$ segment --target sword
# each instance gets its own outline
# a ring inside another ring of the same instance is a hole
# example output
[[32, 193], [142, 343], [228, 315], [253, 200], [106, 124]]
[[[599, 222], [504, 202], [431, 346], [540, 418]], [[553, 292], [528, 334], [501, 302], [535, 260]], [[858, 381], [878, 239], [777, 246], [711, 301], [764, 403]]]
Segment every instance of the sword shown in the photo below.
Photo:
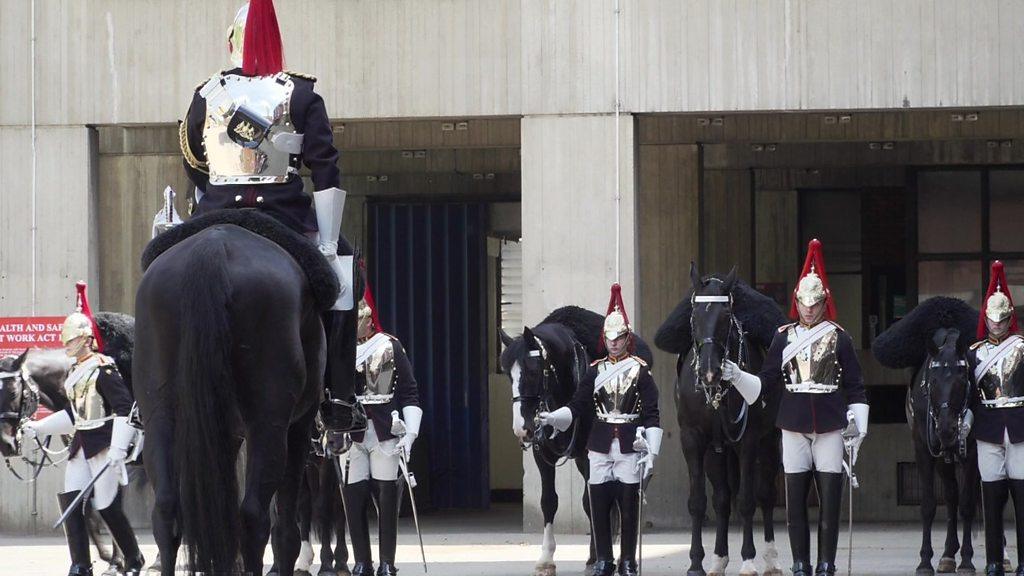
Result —
[[[645, 498], [645, 486], [649, 478], [646, 465], [642, 465], [640, 471], [641, 474], [639, 486], [639, 505], [637, 521], [637, 534], [638, 538], [637, 547], [637, 568], [638, 576], [642, 576], [643, 572], [643, 533], [642, 529], [643, 525], [643, 509]], [[636, 435], [633, 446], [634, 450], [640, 453], [642, 457], [648, 454], [649, 448], [647, 441], [643, 435], [645, 427], [638, 427], [636, 431]]]
[[[399, 449], [398, 452], [400, 470], [407, 486], [410, 498], [410, 504], [413, 514], [415, 527], [419, 541], [424, 572], [424, 574], [428, 574], [428, 570], [421, 529], [418, 519], [418, 513], [413, 489], [416, 485], [416, 481], [414, 475], [409, 471], [406, 454], [404, 449]], [[404, 422], [399, 417], [399, 412], [396, 410], [392, 412], [392, 434], [401, 438], [406, 434], [406, 430]]]
[[860, 436], [860, 432], [858, 428], [852, 411], [847, 413], [848, 425], [843, 431], [841, 435], [844, 440], [845, 449], [847, 460], [842, 463], [844, 470], [849, 477], [849, 488], [850, 492], [849, 501], [848, 528], [848, 565], [847, 574], [852, 575], [853, 524], [853, 493], [854, 489], [859, 488], [859, 482], [854, 470], [853, 451], [853, 446], [845, 443], [846, 440], [850, 440]]
[[99, 479], [111, 466], [111, 462], [109, 460], [82, 490], [78, 495], [65, 510], [57, 522], [53, 525], [53, 529], [57, 528], [65, 522], [82, 501], [88, 498], [95, 484]]

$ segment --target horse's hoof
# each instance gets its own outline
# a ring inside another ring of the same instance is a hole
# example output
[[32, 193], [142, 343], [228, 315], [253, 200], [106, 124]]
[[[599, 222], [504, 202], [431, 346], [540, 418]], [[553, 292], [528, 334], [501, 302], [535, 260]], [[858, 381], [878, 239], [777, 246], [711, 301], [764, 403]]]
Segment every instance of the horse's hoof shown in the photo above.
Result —
[[702, 568], [695, 570], [688, 570], [686, 576], [708, 576], [708, 574]]
[[1004, 571], [1008, 573], [1013, 572], [1013, 567], [1011, 562], [1009, 558], [1004, 558], [1003, 562], [1004, 570]]
[[941, 573], [954, 573], [956, 570], [956, 562], [955, 558], [947, 557], [943, 557], [939, 560], [936, 572]]
[[758, 576], [759, 574], [755, 563], [753, 559], [745, 559], [742, 563], [739, 574], [742, 576]]
[[974, 576], [976, 573], [976, 568], [972, 565], [970, 566], [961, 566], [957, 568], [956, 573], [959, 576]]
[[338, 576], [338, 571], [331, 569], [327, 568], [323, 568], [319, 571], [317, 576]]
[[538, 563], [535, 567], [533, 572], [534, 576], [556, 576], [556, 567], [554, 563], [548, 563]]
[[764, 571], [762, 576], [785, 576], [784, 572], [779, 568], [772, 568]]

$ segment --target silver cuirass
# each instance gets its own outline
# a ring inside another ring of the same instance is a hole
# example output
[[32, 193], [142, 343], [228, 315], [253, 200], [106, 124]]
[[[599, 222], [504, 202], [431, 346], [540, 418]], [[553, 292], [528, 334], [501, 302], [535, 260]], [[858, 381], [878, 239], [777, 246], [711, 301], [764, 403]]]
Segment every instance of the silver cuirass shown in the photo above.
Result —
[[[837, 352], [840, 330], [836, 328], [825, 332], [811, 341], [803, 343], [792, 358], [784, 362], [783, 371], [786, 378], [787, 387], [791, 392], [822, 393], [833, 392], [839, 388], [841, 373]], [[796, 324], [787, 329], [787, 343], [793, 345], [801, 339]]]
[[367, 359], [361, 364], [357, 365], [357, 372], [365, 376], [363, 390], [356, 397], [363, 405], [379, 405], [391, 402], [397, 377], [395, 358], [394, 343], [389, 337], [376, 347]]
[[608, 378], [602, 378], [602, 373], [615, 368], [617, 364], [606, 360], [598, 364], [598, 375], [595, 381], [594, 399], [597, 419], [602, 422], [613, 424], [633, 423], [639, 420], [640, 414], [639, 378], [641, 365], [634, 360], [625, 360], [633, 363], [632, 367]]
[[281, 73], [272, 76], [254, 77], [223, 73], [214, 76], [199, 90], [206, 102], [206, 116], [203, 131], [203, 137], [212, 185], [284, 183], [295, 170], [292, 165], [292, 157], [301, 153], [302, 135], [297, 133], [290, 117], [290, 103], [295, 84], [287, 74]]
[[[101, 370], [112, 370], [112, 367], [98, 366], [79, 374], [75, 382], [68, 382], [66, 386], [74, 419], [74, 425], [77, 430], [90, 430], [100, 428], [108, 421], [112, 420], [114, 415], [108, 412], [98, 387], [98, 381]], [[72, 369], [72, 375], [76, 374]]]
[[984, 406], [992, 408], [1007, 408], [1024, 406], [1024, 373], [1021, 368], [1024, 363], [1024, 339], [1012, 336], [1012, 341], [1002, 348], [997, 344], [987, 341], [979, 345], [976, 349], [979, 373], [975, 373]]

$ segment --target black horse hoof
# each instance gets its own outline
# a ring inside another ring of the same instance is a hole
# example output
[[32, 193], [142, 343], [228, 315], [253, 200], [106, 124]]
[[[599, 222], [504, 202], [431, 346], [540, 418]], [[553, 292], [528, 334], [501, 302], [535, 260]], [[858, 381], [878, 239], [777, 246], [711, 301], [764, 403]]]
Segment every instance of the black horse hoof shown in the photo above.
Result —
[[958, 567], [956, 572], [958, 576], [974, 576], [977, 572], [975, 566], [972, 564], [962, 564]]
[[322, 569], [318, 572], [318, 576], [338, 576], [338, 572], [336, 570], [330, 569]]
[[939, 561], [937, 567], [937, 573], [954, 573], [956, 570], [956, 563], [955, 558], [949, 557], [942, 557]]

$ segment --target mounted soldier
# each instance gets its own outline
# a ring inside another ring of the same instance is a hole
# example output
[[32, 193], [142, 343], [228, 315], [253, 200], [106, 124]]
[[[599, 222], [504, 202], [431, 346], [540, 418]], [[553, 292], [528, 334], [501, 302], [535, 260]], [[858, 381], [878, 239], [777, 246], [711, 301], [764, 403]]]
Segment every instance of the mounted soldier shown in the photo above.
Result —
[[[613, 540], [611, 514], [617, 502], [621, 517], [621, 532], [618, 574], [622, 576], [636, 576], [638, 572], [637, 546], [640, 523], [640, 486], [652, 472], [662, 442], [657, 388], [646, 362], [634, 355], [634, 338], [618, 284], [614, 283], [601, 337], [608, 355], [593, 362], [569, 404], [552, 412], [540, 412], [540, 422], [561, 432], [568, 430], [574, 419], [595, 418], [588, 443], [590, 500], [597, 559], [592, 572], [593, 576], [610, 576], [617, 570], [612, 545]], [[635, 437], [638, 445], [644, 446], [643, 453], [634, 448]]]
[[982, 484], [985, 526], [986, 556], [986, 576], [1003, 576], [1004, 545], [1003, 514], [1008, 498], [1012, 496], [1016, 517], [1018, 567], [1015, 574], [1024, 576], [1024, 461], [1024, 339], [1018, 332], [1018, 322], [1002, 262], [994, 261], [991, 266], [990, 281], [977, 329], [978, 342], [971, 346], [966, 358], [977, 390], [973, 404], [974, 421], [973, 428], [978, 447], [978, 463]]
[[[197, 86], [185, 119], [180, 126], [180, 141], [185, 171], [196, 188], [195, 216], [225, 209], [254, 209], [268, 215], [315, 242], [337, 276], [341, 288], [331, 312], [322, 315], [329, 346], [328, 363], [341, 362], [341, 369], [328, 371], [327, 387], [334, 399], [351, 402], [349, 364], [354, 355], [353, 248], [340, 233], [346, 193], [340, 189], [339, 154], [333, 143], [333, 132], [323, 100], [314, 90], [316, 77], [284, 70], [281, 37], [272, 0], [253, 0], [240, 8], [226, 36], [232, 68], [217, 73]], [[350, 416], [330, 404], [325, 404], [322, 415], [331, 432], [360, 426], [348, 423]], [[309, 169], [314, 192], [307, 194], [298, 170], [304, 165]]]
[[[352, 433], [353, 445], [347, 453], [344, 475], [344, 496], [355, 561], [352, 572], [353, 576], [374, 576], [370, 542], [368, 515], [372, 492], [377, 496], [380, 562], [376, 576], [394, 576], [398, 571], [395, 565], [397, 537], [399, 475], [407, 473], [408, 460], [419, 431], [423, 413], [419, 405], [419, 392], [410, 361], [398, 339], [383, 331], [368, 279], [364, 277], [364, 294], [358, 305], [356, 368], [356, 397], [369, 416], [365, 431]], [[400, 412], [402, 421], [396, 420]]]
[[87, 524], [86, 507], [91, 503], [106, 523], [116, 544], [124, 554], [124, 575], [137, 576], [142, 571], [144, 562], [133, 530], [123, 511], [120, 488], [128, 482], [125, 464], [138, 432], [129, 421], [133, 400], [131, 391], [122, 378], [113, 359], [101, 353], [103, 345], [86, 297], [86, 285], [81, 282], [77, 284], [78, 300], [76, 311], [67, 317], [62, 325], [61, 340], [67, 355], [74, 360], [64, 386], [70, 403], [67, 407], [41, 420], [27, 422], [22, 429], [23, 437], [40, 439], [54, 435], [73, 435], [69, 459], [66, 465], [64, 491], [57, 495], [61, 510], [66, 513], [79, 495], [94, 481], [91, 497], [82, 500], [70, 514], [64, 524], [72, 564], [68, 576], [89, 576], [93, 573]]
[[[794, 576], [812, 575], [807, 500], [813, 476], [820, 499], [818, 534], [819, 550], [814, 576], [832, 576], [836, 569], [840, 506], [842, 497], [844, 448], [850, 450], [852, 468], [868, 428], [869, 411], [860, 366], [850, 337], [836, 322], [835, 303], [827, 282], [821, 243], [815, 239], [810, 242], [802, 273], [792, 297], [790, 317], [798, 321], [779, 327], [758, 377], [743, 371], [733, 362], [727, 361], [722, 375], [740, 390], [774, 391], [782, 388], [777, 425], [782, 431], [783, 464], [786, 480], [787, 512]], [[842, 435], [850, 420], [855, 422], [858, 432], [847, 440]]]

